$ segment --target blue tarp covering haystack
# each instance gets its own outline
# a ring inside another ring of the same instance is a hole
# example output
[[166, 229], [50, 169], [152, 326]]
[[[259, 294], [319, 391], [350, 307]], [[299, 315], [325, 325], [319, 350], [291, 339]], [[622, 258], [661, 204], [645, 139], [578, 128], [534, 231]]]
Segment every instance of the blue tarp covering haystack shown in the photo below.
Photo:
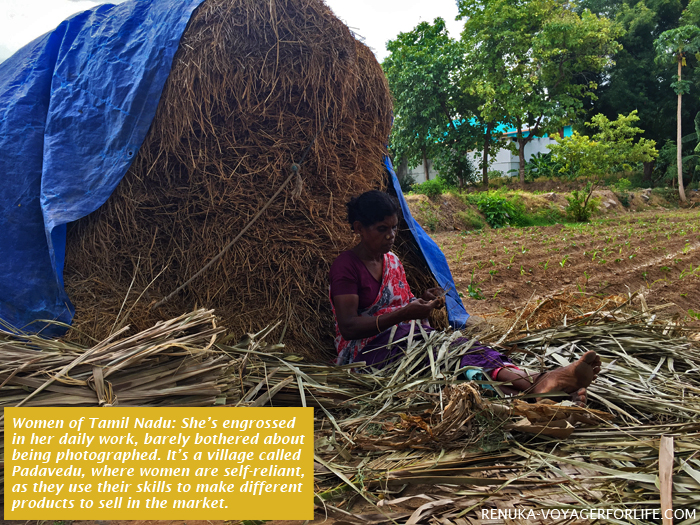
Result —
[[[265, 138], [276, 130], [285, 138], [260, 146], [269, 158], [281, 158], [285, 165], [298, 158], [315, 133], [320, 137], [302, 171], [326, 174], [322, 188], [309, 177], [297, 191], [306, 191], [312, 212], [300, 210], [298, 216], [320, 221], [316, 196], [328, 189], [338, 200], [377, 185], [377, 166], [385, 162], [403, 206], [409, 226], [438, 283], [452, 290], [447, 300], [451, 322], [460, 326], [467, 318], [442, 253], [410, 216], [389, 160], [378, 158], [374, 145], [369, 160], [364, 159], [355, 134], [349, 140], [343, 133], [346, 128], [382, 147], [378, 136], [389, 128], [375, 122], [370, 128], [358, 122], [373, 110], [361, 97], [368, 89], [387, 90], [381, 71], [362, 45], [349, 40], [349, 33], [320, 2], [311, 13], [293, 2], [285, 2], [286, 15], [256, 11], [253, 0], [208, 0], [200, 11], [199, 32], [173, 62], [185, 30], [201, 0], [131, 0], [119, 5], [103, 5], [68, 19], [57, 28], [26, 46], [0, 66], [0, 173], [4, 177], [0, 192], [0, 319], [27, 331], [57, 330], [36, 321], [49, 318], [70, 324], [75, 312], [63, 283], [68, 224], [88, 216], [107, 201], [126, 175], [160, 188], [176, 178], [201, 189], [199, 177], [210, 177], [212, 164], [220, 167], [246, 202], [265, 195], [258, 174], [249, 191], [242, 185], [250, 171], [265, 172], [244, 164], [245, 159], [262, 157], [247, 145], [249, 153], [241, 154], [236, 145], [260, 142], [248, 123], [244, 133], [236, 130], [237, 123], [270, 118], [274, 103], [286, 103], [300, 113], [296, 122], [288, 124], [280, 117], [258, 133]], [[235, 208], [223, 209], [234, 199], [228, 198], [208, 214], [203, 224], [156, 226], [150, 249], [160, 245], [158, 229], [179, 228], [192, 233], [189, 239], [220, 237], [222, 241], [202, 256], [200, 267], [240, 230], [249, 214], [241, 211], [241, 222], [227, 221], [226, 230], [212, 230], [218, 216], [230, 217]], [[318, 38], [334, 38], [330, 43], [308, 42], [308, 49], [286, 48], [278, 26], [282, 17], [292, 33], [294, 17], [317, 16], [337, 32], [322, 28]], [[350, 84], [322, 48], [342, 44], [356, 50], [335, 52], [341, 62], [360, 68], [362, 74], [352, 73], [357, 104], [335, 103], [327, 83], [336, 80]], [[282, 77], [285, 53], [298, 53], [287, 60], [294, 72], [305, 67], [328, 68], [326, 84], [315, 86], [305, 79], [297, 85], [268, 81], [264, 71]], [[223, 83], [222, 93], [235, 101], [224, 105], [226, 114], [176, 108], [186, 91], [207, 108], [222, 106], [208, 90], [213, 78]], [[177, 127], [177, 137], [167, 140], [148, 133], [154, 120], [174, 113], [179, 118], [190, 110], [193, 124]], [[265, 95], [250, 103], [248, 98], [236, 99], [234, 78], [253, 84]], [[235, 16], [273, 16], [271, 33], [262, 22], [235, 24]], [[167, 88], [171, 67], [187, 70], [192, 85], [183, 86], [171, 79]], [[334, 153], [343, 147], [356, 148], [354, 164]], [[161, 288], [153, 286], [150, 291], [160, 298], [174, 287], [165, 280]], [[236, 54], [230, 49], [220, 53], [211, 42], [224, 46], [251, 47]], [[157, 109], [165, 86], [173, 107]], [[231, 28], [224, 37], [209, 34], [228, 23]], [[125, 253], [142, 251], [143, 246], [121, 244]], [[376, 122], [390, 120], [386, 110], [379, 107]], [[131, 264], [116, 251], [111, 264]], [[281, 215], [295, 215], [286, 197]], [[213, 294], [193, 296], [189, 302], [200, 304]], [[258, 59], [259, 74], [242, 61]], [[148, 170], [135, 160], [150, 154]], [[149, 282], [166, 270], [157, 269], [143, 279]], [[344, 181], [333, 187], [328, 181], [329, 173]], [[243, 31], [244, 40], [228, 38], [232, 31]], [[196, 57], [210, 58], [197, 64], [198, 71], [190, 73]], [[340, 201], [328, 214], [343, 215]], [[207, 38], [211, 38], [207, 49], [194, 49]], [[174, 282], [181, 282], [191, 275], [173, 275]], [[270, 272], [286, 272], [279, 262]], [[319, 306], [306, 298], [304, 304], [316, 310]], [[269, 60], [271, 49], [277, 53], [277, 62]], [[190, 158], [176, 148], [184, 144]], [[332, 166], [322, 160], [337, 156]], [[168, 266], [183, 271], [183, 263]], [[226, 294], [218, 294], [217, 300], [227, 301]], [[228, 267], [241, 266], [233, 258]], [[363, 74], [371, 80], [357, 83]], [[221, 157], [212, 160], [213, 149]], [[198, 141], [199, 153], [191, 147]], [[201, 293], [201, 285], [190, 293]], [[177, 307], [189, 304], [184, 298]], [[249, 282], [247, 291], [256, 292]], [[270, 187], [278, 180], [270, 177]]]
[[67, 223], [88, 215], [106, 201], [128, 169], [151, 124], [181, 36], [193, 11], [203, 0], [154, 1], [132, 1], [117, 5], [106, 4], [74, 16], [49, 33], [30, 43], [0, 65], [0, 169], [3, 179], [0, 192], [0, 318], [16, 327], [30, 329], [34, 320], [53, 319], [70, 324], [74, 309], [64, 290], [63, 275]]

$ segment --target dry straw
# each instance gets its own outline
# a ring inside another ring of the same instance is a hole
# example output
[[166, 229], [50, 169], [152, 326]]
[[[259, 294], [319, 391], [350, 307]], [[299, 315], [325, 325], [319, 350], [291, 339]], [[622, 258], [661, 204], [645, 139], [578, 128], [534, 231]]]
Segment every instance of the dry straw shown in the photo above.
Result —
[[[76, 307], [75, 326], [99, 339], [107, 336], [117, 317], [123, 302], [131, 326], [141, 329], [195, 307], [215, 308], [227, 327], [240, 334], [282, 321], [273, 337], [300, 352], [320, 358], [331, 349], [332, 319], [327, 295], [329, 263], [352, 242], [344, 206], [351, 196], [385, 185], [383, 161], [392, 118], [392, 104], [386, 79], [372, 52], [355, 37], [321, 0], [207, 0], [196, 10], [183, 37], [151, 129], [129, 172], [103, 207], [69, 228], [65, 276], [67, 291]], [[153, 306], [196, 274], [239, 234], [266, 203], [270, 205], [219, 261], [161, 307]], [[276, 198], [272, 198], [308, 146], [313, 144], [297, 176]], [[409, 268], [423, 264], [406, 258]]]
[[[228, 390], [227, 370], [232, 364], [231, 358], [216, 349], [215, 344], [225, 330], [218, 326], [212, 311], [202, 309], [159, 323], [137, 334], [127, 336], [128, 327], [118, 331], [114, 335], [87, 348], [64, 340], [49, 340], [36, 335], [24, 334], [8, 328], [0, 329], [0, 407], [27, 407], [48, 406], [71, 407], [119, 406], [123, 407], [210, 406], [224, 403], [224, 392]], [[0, 416], [0, 434], [4, 433], [4, 421]]]

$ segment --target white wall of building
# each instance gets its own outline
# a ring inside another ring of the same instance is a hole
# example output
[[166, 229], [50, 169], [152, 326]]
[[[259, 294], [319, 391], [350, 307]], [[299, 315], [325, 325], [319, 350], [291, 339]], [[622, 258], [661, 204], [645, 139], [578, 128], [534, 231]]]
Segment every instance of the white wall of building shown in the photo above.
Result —
[[[506, 176], [518, 176], [519, 162], [518, 156], [507, 149], [502, 149], [497, 152], [495, 157], [490, 160], [489, 171], [500, 171]], [[538, 138], [536, 137], [525, 146], [525, 162], [538, 153], [546, 154], [550, 151], [546, 146], [556, 141], [548, 137]], [[406, 175], [412, 176], [416, 183], [421, 183], [426, 181], [424, 166], [421, 163], [419, 166], [411, 167], [402, 166], [397, 169], [397, 174], [400, 178]], [[482, 152], [474, 152], [472, 161], [476, 169], [480, 171], [478, 167], [482, 157]], [[437, 177], [438, 173], [434, 168], [432, 160], [428, 159], [429, 171], [429, 175], [431, 180]], [[509, 138], [503, 140], [512, 140]], [[510, 170], [516, 170], [510, 173]]]
[[[519, 158], [510, 151], [506, 149], [501, 149], [497, 154], [490, 166], [490, 171], [500, 171], [507, 176], [517, 176], [519, 167]], [[525, 161], [528, 162], [530, 158], [538, 153], [545, 154], [549, 152], [547, 145], [555, 143], [555, 141], [549, 137], [539, 138], [536, 137], [525, 146]], [[515, 172], [508, 173], [511, 170], [515, 170]]]

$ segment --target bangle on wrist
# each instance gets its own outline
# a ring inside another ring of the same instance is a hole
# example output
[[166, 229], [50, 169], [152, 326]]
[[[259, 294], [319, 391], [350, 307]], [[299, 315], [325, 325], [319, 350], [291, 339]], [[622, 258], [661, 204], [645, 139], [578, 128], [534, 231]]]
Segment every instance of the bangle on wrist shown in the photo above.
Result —
[[381, 330], [379, 326], [379, 319], [381, 316], [382, 315], [378, 315], [375, 319], [376, 319], [376, 327], [379, 335], [380, 332], [381, 334]]

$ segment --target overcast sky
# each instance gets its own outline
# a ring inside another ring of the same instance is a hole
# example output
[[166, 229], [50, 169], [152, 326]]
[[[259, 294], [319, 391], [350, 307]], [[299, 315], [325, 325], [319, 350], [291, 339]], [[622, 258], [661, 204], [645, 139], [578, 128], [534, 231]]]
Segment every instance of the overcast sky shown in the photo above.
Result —
[[[386, 42], [394, 38], [400, 32], [409, 31], [422, 21], [431, 21], [438, 16], [446, 20], [448, 29], [453, 37], [457, 37], [461, 29], [461, 22], [454, 21], [457, 14], [456, 0], [326, 0], [326, 2], [343, 21], [372, 48], [380, 61], [387, 56]], [[85, 10], [105, 2], [89, 0], [0, 0], [0, 61], [4, 60], [17, 50], [37, 37], [56, 27], [59, 23], [72, 14]], [[110, 3], [119, 3], [124, 0], [118, 0]]]

